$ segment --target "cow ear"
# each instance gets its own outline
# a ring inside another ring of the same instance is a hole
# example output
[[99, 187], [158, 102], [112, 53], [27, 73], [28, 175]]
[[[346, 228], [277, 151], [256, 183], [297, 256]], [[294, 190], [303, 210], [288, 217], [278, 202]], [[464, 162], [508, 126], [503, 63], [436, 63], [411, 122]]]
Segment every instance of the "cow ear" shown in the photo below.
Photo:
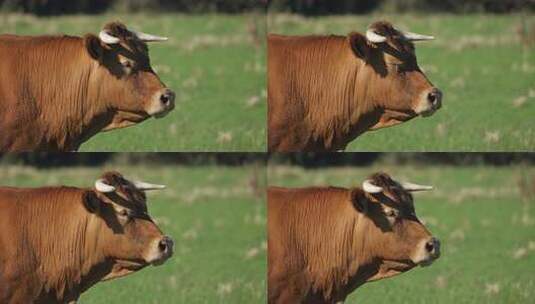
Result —
[[98, 213], [100, 209], [101, 203], [102, 203], [100, 199], [99, 199], [94, 191], [85, 191], [82, 198], [84, 206], [88, 212], [93, 213]]
[[359, 33], [353, 33], [349, 34], [349, 41], [354, 54], [359, 58], [366, 61], [370, 58], [372, 49], [371, 45], [367, 41], [366, 37]]
[[369, 205], [370, 203], [367, 197], [365, 192], [361, 189], [359, 188], [354, 188], [351, 193], [351, 197], [352, 203], [356, 210], [362, 213], [368, 213]]
[[104, 48], [101, 41], [97, 36], [92, 35], [88, 35], [84, 38], [85, 42], [85, 46], [88, 52], [91, 57], [92, 58], [100, 62], [102, 59], [104, 51]]

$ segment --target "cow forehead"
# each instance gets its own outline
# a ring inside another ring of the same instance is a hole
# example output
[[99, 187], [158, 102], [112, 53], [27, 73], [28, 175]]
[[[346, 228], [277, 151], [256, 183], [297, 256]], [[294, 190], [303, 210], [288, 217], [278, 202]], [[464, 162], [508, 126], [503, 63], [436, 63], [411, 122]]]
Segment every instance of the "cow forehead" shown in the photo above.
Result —
[[149, 61], [149, 57], [148, 48], [144, 42], [134, 41], [128, 42], [123, 42], [111, 46], [110, 50], [118, 56], [122, 56], [139, 61]]
[[384, 203], [386, 203], [391, 205], [392, 203], [395, 207], [402, 208], [407, 208], [411, 209], [414, 208], [413, 203], [413, 199], [412, 194], [405, 190], [400, 187], [392, 187], [390, 188], [386, 188], [384, 192], [385, 196], [389, 198], [390, 200]]
[[136, 188], [134, 184], [130, 181], [126, 179], [120, 174], [116, 172], [108, 172], [101, 177], [106, 180], [107, 184], [114, 186], [117, 189], [113, 193], [117, 196], [111, 196], [113, 202], [130, 209], [142, 211], [147, 211], [146, 202], [146, 196], [144, 192]]
[[372, 180], [374, 185], [382, 187], [385, 190], [382, 192], [385, 200], [380, 202], [394, 207], [403, 208], [413, 208], [413, 199], [412, 194], [404, 189], [400, 183], [394, 180], [388, 175], [384, 173], [376, 173], [369, 178]]
[[382, 44], [384, 45], [379, 46], [381, 50], [385, 55], [385, 57], [390, 59], [395, 57], [395, 59], [403, 62], [408, 61], [416, 61], [416, 58], [414, 46], [412, 42], [405, 41], [401, 39], [394, 38], [389, 40], [388, 43]]

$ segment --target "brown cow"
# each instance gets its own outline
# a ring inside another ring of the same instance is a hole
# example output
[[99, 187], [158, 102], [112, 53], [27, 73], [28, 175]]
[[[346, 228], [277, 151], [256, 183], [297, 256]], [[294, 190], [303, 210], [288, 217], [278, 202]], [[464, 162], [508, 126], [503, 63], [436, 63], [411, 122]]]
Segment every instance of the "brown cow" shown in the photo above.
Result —
[[376, 22], [369, 27], [366, 35], [354, 32], [346, 36], [292, 36], [268, 35], [268, 150], [282, 152], [340, 150], [345, 149], [348, 143], [366, 131], [392, 126], [409, 120], [419, 115], [428, 117], [441, 107], [442, 92], [432, 85], [418, 66], [412, 41], [433, 39], [434, 37], [399, 31], [387, 22]]
[[163, 188], [164, 186], [126, 180], [121, 174], [114, 172], [107, 172], [95, 184], [95, 188], [54, 187], [27, 189], [5, 187], [0, 189], [0, 303], [75, 303], [81, 293], [100, 281], [121, 277], [141, 269], [149, 265], [160, 265], [172, 255], [173, 245], [171, 238], [163, 235], [148, 213], [144, 191]]
[[130, 126], [152, 117], [163, 117], [174, 108], [175, 93], [164, 85], [151, 67], [146, 42], [167, 40], [165, 38], [128, 30], [122, 23], [108, 23], [98, 36], [89, 33], [83, 37], [61, 36], [41, 36], [35, 37], [8, 35], [0, 35], [0, 151], [59, 150], [77, 150], [81, 144], [99, 132]]
[[430, 264], [440, 255], [440, 244], [420, 222], [415, 213], [411, 191], [427, 190], [431, 187], [408, 183], [400, 184], [382, 172], [374, 175], [364, 182], [362, 188], [345, 189], [336, 187], [292, 189], [272, 187], [268, 191], [268, 281], [269, 303], [332, 303], [343, 302], [350, 293], [364, 283], [394, 276], [419, 265], [425, 266]]

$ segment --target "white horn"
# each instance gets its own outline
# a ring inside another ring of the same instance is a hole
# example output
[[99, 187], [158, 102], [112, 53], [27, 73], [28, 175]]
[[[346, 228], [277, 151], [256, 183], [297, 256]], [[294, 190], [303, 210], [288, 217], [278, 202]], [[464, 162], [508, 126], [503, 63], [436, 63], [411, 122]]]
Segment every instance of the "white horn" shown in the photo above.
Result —
[[436, 38], [433, 36], [424, 35], [410, 32], [405, 32], [401, 31], [401, 32], [406, 40], [411, 41], [419, 41], [432, 40]]
[[433, 186], [424, 185], [420, 185], [408, 182], [404, 182], [400, 185], [407, 191], [423, 191], [432, 190], [433, 188]]
[[137, 36], [139, 40], [146, 42], [154, 42], [167, 41], [168, 39], [167, 37], [163, 37], [140, 32], [133, 31], [131, 32]]
[[95, 183], [95, 189], [99, 192], [104, 193], [108, 193], [113, 192], [116, 190], [114, 186], [109, 185], [105, 183], [103, 179], [98, 179]]
[[153, 184], [140, 181], [134, 181], [133, 183], [135, 187], [139, 190], [145, 191], [148, 190], [158, 190], [163, 189], [167, 186], [163, 185]]
[[363, 190], [368, 193], [379, 193], [383, 191], [383, 188], [372, 184], [370, 179], [363, 181], [362, 186]]
[[100, 30], [99, 36], [100, 40], [106, 44], [116, 44], [120, 42], [120, 39], [109, 34], [104, 30], [102, 30], [101, 32]]
[[386, 41], [388, 39], [385, 37], [375, 33], [372, 29], [368, 29], [366, 32], [366, 37], [368, 41], [375, 43], [381, 43]]

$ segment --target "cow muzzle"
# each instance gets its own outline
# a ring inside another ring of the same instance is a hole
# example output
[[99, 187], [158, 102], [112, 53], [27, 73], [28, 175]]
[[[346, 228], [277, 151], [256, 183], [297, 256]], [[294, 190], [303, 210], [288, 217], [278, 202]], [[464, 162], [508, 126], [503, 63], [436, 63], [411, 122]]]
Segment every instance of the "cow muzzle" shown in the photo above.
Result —
[[412, 259], [415, 264], [422, 266], [427, 266], [431, 265], [434, 261], [440, 257], [440, 241], [434, 237], [429, 238], [431, 239], [424, 240], [419, 244], [416, 253]]
[[442, 104], [442, 99], [443, 93], [437, 88], [434, 87], [422, 93], [420, 97], [417, 105], [415, 109], [415, 113], [424, 117], [430, 116], [436, 112], [437, 110], [441, 108]]
[[147, 263], [157, 266], [162, 264], [173, 255], [174, 242], [169, 236], [164, 236], [160, 239], [158, 239], [153, 242], [152, 247], [148, 256], [146, 259]]
[[147, 112], [150, 116], [154, 116], [156, 118], [161, 118], [165, 116], [175, 108], [175, 103], [176, 93], [167, 88], [159, 92], [154, 95], [148, 108]]

